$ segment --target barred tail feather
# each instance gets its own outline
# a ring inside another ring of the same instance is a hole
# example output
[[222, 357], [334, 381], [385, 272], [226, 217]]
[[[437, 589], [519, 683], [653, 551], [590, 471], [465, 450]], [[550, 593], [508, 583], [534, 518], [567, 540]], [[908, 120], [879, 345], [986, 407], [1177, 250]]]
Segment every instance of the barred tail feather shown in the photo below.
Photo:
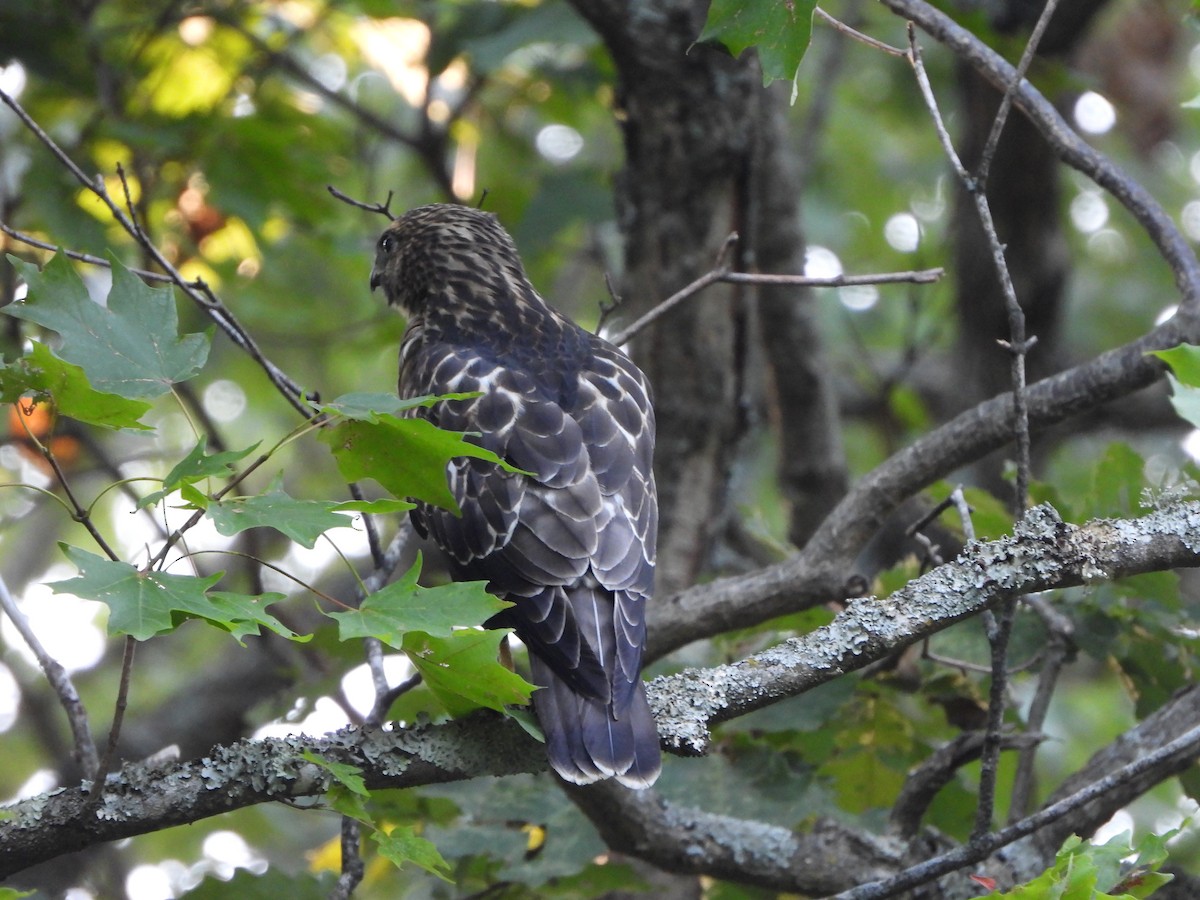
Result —
[[613, 777], [630, 788], [648, 788], [657, 779], [661, 766], [658, 733], [641, 684], [635, 688], [632, 701], [626, 709], [614, 716], [611, 704], [578, 694], [540, 659], [530, 656], [533, 682], [543, 688], [533, 694], [534, 705], [545, 736], [547, 753], [552, 768], [568, 782], [586, 784]]

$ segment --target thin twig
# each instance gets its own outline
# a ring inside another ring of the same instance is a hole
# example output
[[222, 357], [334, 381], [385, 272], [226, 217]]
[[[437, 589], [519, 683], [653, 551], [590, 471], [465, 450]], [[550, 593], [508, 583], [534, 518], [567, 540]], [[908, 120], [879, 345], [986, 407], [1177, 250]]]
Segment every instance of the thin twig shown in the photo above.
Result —
[[369, 203], [352, 198], [331, 185], [327, 185], [326, 189], [335, 198], [353, 207], [370, 212], [381, 214], [390, 220], [395, 216], [389, 208], [392, 201], [394, 192], [390, 191], [384, 203]]
[[893, 56], [900, 57], [907, 57], [907, 51], [885, 43], [861, 32], [835, 18], [817, 6], [814, 10], [816, 18], [824, 22], [843, 34], [865, 45]]
[[[1026, 598], [1027, 605], [1040, 616], [1050, 631], [1050, 638], [1036, 689], [1026, 717], [1025, 728], [1027, 732], [1041, 732], [1063, 667], [1075, 654], [1073, 622], [1057, 610], [1042, 595], [1031, 595]], [[1037, 745], [1020, 749], [1011, 794], [1009, 816], [1010, 825], [1028, 812], [1033, 793]]]
[[118, 561], [119, 557], [99, 531], [86, 508], [80, 504], [59, 462], [47, 443], [43, 443], [31, 430], [25, 415], [18, 415], [18, 419], [25, 433], [27, 441], [38, 451], [51, 468], [72, 511], [72, 518], [86, 529], [93, 539], [111, 560]]
[[600, 312], [595, 328], [596, 334], [600, 333], [610, 316], [621, 306], [623, 299], [617, 291], [611, 275], [607, 270], [603, 276], [606, 288], [609, 295], [609, 302], [600, 304]]
[[[1175, 220], [1146, 188], [1132, 179], [1109, 159], [1090, 145], [1063, 117], [1056, 107], [1026, 81], [1020, 81], [1013, 102], [1024, 113], [1061, 160], [1110, 193], [1114, 200], [1126, 208], [1142, 227], [1172, 271], [1184, 305], [1194, 307], [1200, 300], [1200, 263], [1191, 244]], [[1000, 91], [1006, 91], [1014, 82], [1015, 69], [973, 34], [938, 9], [923, 0], [880, 0], [887, 8], [907, 20], [912, 21], [977, 71]]]
[[38, 639], [25, 615], [10, 592], [4, 579], [0, 575], [0, 607], [8, 616], [30, 649], [64, 709], [73, 737], [75, 754], [85, 778], [94, 780], [99, 769], [99, 755], [90, 729], [87, 712], [69, 675], [63, 666], [48, 653]]
[[[71, 259], [88, 264], [111, 269], [113, 264], [110, 260], [90, 254], [61, 247], [36, 238], [12, 228], [0, 220], [0, 231], [17, 241], [36, 248], [53, 252], [59, 252]], [[175, 283], [171, 276], [138, 268], [129, 268], [129, 271], [146, 280], [164, 283]], [[200, 280], [188, 282], [189, 287], [199, 290], [204, 283]]]
[[958, 484], [950, 494], [950, 499], [958, 512], [963, 529], [965, 541], [970, 543], [975, 541], [976, 536], [971, 515], [972, 511], [964, 496], [962, 485]]
[[1200, 725], [1154, 751], [1141, 757], [1069, 796], [999, 831], [983, 835], [967, 844], [911, 867], [888, 879], [867, 883], [837, 894], [832, 900], [883, 900], [985, 859], [997, 850], [1035, 832], [1146, 773], [1177, 759], [1191, 758], [1200, 753]]
[[728, 271], [723, 269], [714, 269], [703, 275], [676, 293], [660, 303], [609, 339], [614, 345], [621, 346], [627, 343], [641, 331], [680, 304], [710, 285], [719, 281]]
[[982, 153], [975, 177], [980, 191], [985, 190], [988, 182], [991, 165], [995, 155], [999, 140], [1018, 89], [1023, 81], [1050, 20], [1057, 6], [1058, 0], [1047, 0], [1043, 10], [1031, 33], [1015, 72], [1003, 95]]
[[929, 269], [857, 275], [839, 275], [828, 277], [817, 277], [788, 274], [726, 272], [719, 280], [726, 283], [765, 285], [790, 285], [812, 287], [837, 287], [901, 283], [928, 284], [937, 282], [944, 274], [944, 269], [940, 267]]
[[114, 760], [125, 713], [127, 709], [132, 670], [137, 642], [132, 636], [127, 636], [124, 643], [121, 672], [117, 697], [104, 755], [100, 762], [94, 781], [94, 789], [89, 802], [89, 806], [98, 803], [104, 792], [105, 780]]
[[374, 707], [366, 720], [368, 724], [381, 724], [386, 718], [387, 713], [391, 706], [399, 697], [418, 686], [422, 681], [422, 675], [418, 672], [398, 684], [377, 695]]
[[648, 326], [683, 302], [715, 283], [770, 285], [790, 285], [808, 287], [836, 287], [896, 283], [928, 284], [938, 281], [945, 272], [942, 268], [862, 275], [841, 275], [830, 277], [814, 277], [799, 275], [734, 272], [723, 266], [717, 266], [658, 304], [608, 340], [619, 346], [627, 343]]
[[[925, 71], [914, 25], [910, 22], [907, 27], [910, 46], [908, 58], [940, 140], [948, 158], [975, 204], [977, 214], [992, 251], [993, 261], [1005, 300], [1010, 332], [1009, 344], [1013, 390], [1013, 427], [1017, 461], [1016, 492], [1016, 519], [1020, 522], [1028, 502], [1028, 487], [1030, 476], [1030, 439], [1026, 383], [1025, 356], [1031, 344], [1026, 340], [1024, 314], [1017, 298], [1004, 255], [1004, 248], [997, 236], [988, 201], [979, 179], [967, 172], [953, 146]], [[991, 830], [1000, 750], [1000, 737], [1007, 697], [1007, 653], [1019, 597], [1009, 596], [1001, 604], [999, 614], [985, 624], [991, 650], [992, 677], [989, 695], [989, 718], [982, 757], [978, 805], [974, 834], [975, 839]]]
[[[384, 652], [382, 642], [375, 638], [367, 638], [364, 642], [367, 660], [372, 679], [375, 697], [372, 709], [366, 718], [367, 724], [380, 724], [397, 696], [413, 686], [405, 682], [400, 689], [389, 686], [384, 664]], [[374, 570], [363, 580], [359, 602], [384, 586], [402, 559], [413, 534], [410, 520], [405, 516], [388, 547], [376, 561]], [[421, 678], [415, 675], [418, 684]]]
[[361, 854], [361, 827], [356, 820], [348, 816], [343, 816], [341, 822], [341, 837], [340, 841], [341, 861], [341, 873], [330, 895], [330, 900], [350, 900], [364, 876], [365, 867]]

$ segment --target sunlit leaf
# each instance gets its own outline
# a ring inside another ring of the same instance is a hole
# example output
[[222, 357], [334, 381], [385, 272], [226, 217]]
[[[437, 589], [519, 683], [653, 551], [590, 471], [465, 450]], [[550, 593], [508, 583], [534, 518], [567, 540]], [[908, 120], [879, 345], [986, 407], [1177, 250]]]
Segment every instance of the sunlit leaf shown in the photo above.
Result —
[[1132, 851], [1127, 834], [1115, 837], [1104, 844], [1085, 842], [1073, 835], [1066, 840], [1056, 856], [1055, 865], [1031, 881], [1007, 891], [988, 894], [984, 900], [1042, 900], [1046, 898], [1082, 898], [1096, 900], [1141, 900], [1172, 879], [1171, 875], [1156, 871], [1166, 859], [1165, 837], [1151, 835]]
[[114, 258], [112, 287], [105, 306], [93, 301], [66, 256], [58, 253], [42, 270], [13, 256], [8, 257], [29, 286], [28, 299], [3, 308], [9, 315], [28, 320], [58, 332], [63, 337], [59, 357], [82, 368], [95, 389], [134, 399], [154, 398], [167, 392], [173, 384], [196, 375], [208, 357], [209, 337], [201, 333], [179, 336], [177, 315], [172, 290], [149, 287]]
[[1190, 387], [1200, 388], [1200, 347], [1188, 344], [1182, 344], [1166, 350], [1151, 351], [1150, 355], [1155, 356], [1167, 363], [1175, 376], [1181, 383]]
[[1171, 368], [1171, 372], [1166, 376], [1171, 387], [1171, 402], [1178, 415], [1195, 427], [1200, 428], [1200, 347], [1184, 344], [1166, 350], [1152, 351], [1151, 355], [1156, 356], [1166, 362]]

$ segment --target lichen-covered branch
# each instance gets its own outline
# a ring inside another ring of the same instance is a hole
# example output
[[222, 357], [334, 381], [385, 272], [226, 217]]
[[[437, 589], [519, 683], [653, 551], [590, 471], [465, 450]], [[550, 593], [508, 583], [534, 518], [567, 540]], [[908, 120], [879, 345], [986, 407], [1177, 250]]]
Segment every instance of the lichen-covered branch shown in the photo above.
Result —
[[1011, 536], [996, 541], [969, 545], [957, 559], [915, 580], [885, 599], [869, 597], [854, 600], [829, 624], [738, 662], [708, 669], [692, 669], [654, 681], [650, 696], [665, 744], [679, 752], [704, 753], [711, 726], [789, 696], [796, 695], [889, 655], [988, 608], [1005, 597], [1117, 578], [1154, 570], [1200, 566], [1200, 501], [1168, 505], [1136, 520], [1096, 520], [1077, 527], [1065, 522], [1046, 504], [1030, 510]]
[[585, 789], [567, 788], [572, 800], [586, 813], [611, 849], [652, 862], [656, 867], [677, 873], [701, 874], [770, 889], [819, 896], [842, 890], [866, 878], [883, 878], [902, 867], [904, 845], [898, 840], [867, 835], [822, 817], [807, 828], [795, 830], [672, 804], [653, 791], [634, 792], [612, 783], [601, 783]]
[[101, 798], [79, 787], [66, 788], [26, 800], [4, 809], [6, 817], [0, 825], [0, 879], [48, 859], [93, 845], [184, 824], [265, 802], [315, 802], [335, 784], [330, 771], [308, 757], [359, 767], [368, 788], [399, 788], [475, 777], [540, 771], [546, 767], [542, 748], [513, 721], [484, 711], [462, 720], [441, 725], [391, 730], [350, 727], [322, 737], [293, 736], [280, 739], [246, 740], [230, 746], [216, 747], [205, 757], [166, 766], [130, 764], [108, 778]]
[[[1200, 501], [1170, 504], [1137, 519], [1093, 521], [1079, 527], [1062, 522], [1049, 506], [1032, 509], [1012, 537], [970, 545], [958, 559], [923, 576], [888, 598], [856, 600], [828, 626], [734, 664], [658, 678], [649, 687], [664, 745], [684, 754], [704, 752], [712, 726], [862, 667], [984, 609], [1010, 593], [1029, 593], [1156, 570], [1200, 565]], [[319, 738], [297, 737], [244, 742], [215, 749], [205, 757], [165, 767], [127, 766], [109, 779], [98, 801], [76, 786], [23, 801], [6, 810], [12, 816], [0, 824], [0, 877], [79, 848], [191, 822], [258, 803], [319, 798], [331, 785], [329, 772], [304, 757], [306, 753], [359, 767], [369, 788], [406, 787], [484, 776], [542, 771], [545, 766], [542, 748], [513, 722], [487, 712], [454, 722], [406, 729], [348, 729]]]
[[[977, 405], [913, 442], [858, 481], [801, 551], [786, 561], [748, 574], [713, 580], [659, 600], [650, 611], [648, 653], [654, 659], [686, 643], [843, 598], [854, 558], [866, 542], [905, 499], [957, 469], [1011, 441], [1012, 397], [1008, 393]], [[1164, 368], [1148, 351], [1200, 341], [1200, 314], [1183, 308], [1174, 317], [1137, 340], [1102, 354], [1088, 362], [1029, 386], [1027, 396], [1031, 428], [1044, 428], [1148, 386], [1160, 377]]]

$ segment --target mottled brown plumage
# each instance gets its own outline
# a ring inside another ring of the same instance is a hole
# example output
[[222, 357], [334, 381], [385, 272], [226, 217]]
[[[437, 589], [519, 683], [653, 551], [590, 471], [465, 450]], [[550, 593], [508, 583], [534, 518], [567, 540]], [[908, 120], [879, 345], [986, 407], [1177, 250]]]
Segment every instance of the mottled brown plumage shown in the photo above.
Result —
[[648, 787], [658, 775], [660, 763], [657, 733], [640, 677], [646, 603], [652, 591], [658, 506], [651, 468], [655, 422], [645, 375], [617, 348], [580, 328], [547, 305], [530, 284], [511, 238], [491, 214], [460, 206], [434, 205], [415, 209], [395, 220], [380, 237], [370, 283], [409, 316], [400, 354], [400, 392], [403, 397], [480, 391], [476, 399], [442, 402], [417, 412], [445, 429], [478, 433], [477, 442], [531, 475], [514, 474], [480, 460], [458, 458], [447, 467], [450, 487], [463, 512], [461, 516], [423, 504], [412, 512], [415, 527], [445, 550], [458, 578], [483, 580], [515, 606], [488, 621], [491, 627], [512, 627], [529, 649], [536, 711], [545, 733], [550, 764], [563, 778], [582, 784], [613, 776], [631, 787]]

